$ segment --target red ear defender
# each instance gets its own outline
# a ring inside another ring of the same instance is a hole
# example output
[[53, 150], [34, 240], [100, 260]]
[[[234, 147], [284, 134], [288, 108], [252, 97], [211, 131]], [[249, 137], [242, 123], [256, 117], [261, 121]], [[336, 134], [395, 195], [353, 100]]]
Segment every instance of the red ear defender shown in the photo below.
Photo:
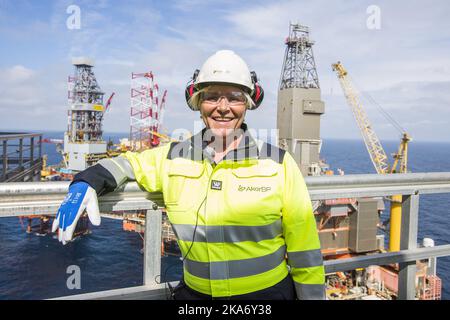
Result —
[[192, 106], [189, 101], [190, 99], [194, 94], [197, 90], [195, 87], [195, 81], [200, 71], [199, 69], [196, 69], [191, 79], [186, 87], [185, 92], [185, 96], [186, 102], [190, 109], [194, 111], [198, 110], [197, 109], [196, 106]]
[[258, 108], [262, 102], [264, 97], [264, 91], [262, 87], [258, 84], [258, 80], [257, 77], [256, 72], [252, 71], [251, 74], [252, 81], [254, 86], [254, 90], [252, 91], [251, 96], [252, 99], [255, 104], [254, 106], [249, 109], [252, 110], [253, 110]]

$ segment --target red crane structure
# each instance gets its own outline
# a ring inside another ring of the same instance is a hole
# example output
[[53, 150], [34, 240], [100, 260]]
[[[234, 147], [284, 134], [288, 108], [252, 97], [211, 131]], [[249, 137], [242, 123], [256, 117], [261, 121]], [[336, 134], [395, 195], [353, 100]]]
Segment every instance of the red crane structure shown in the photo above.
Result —
[[158, 84], [154, 82], [154, 76], [151, 71], [143, 73], [132, 73], [131, 82], [131, 86], [130, 133], [130, 149], [136, 151], [155, 147], [160, 144], [160, 135], [161, 125], [163, 118], [164, 108], [167, 94], [167, 90], [164, 90], [161, 100], [159, 96], [159, 88]]

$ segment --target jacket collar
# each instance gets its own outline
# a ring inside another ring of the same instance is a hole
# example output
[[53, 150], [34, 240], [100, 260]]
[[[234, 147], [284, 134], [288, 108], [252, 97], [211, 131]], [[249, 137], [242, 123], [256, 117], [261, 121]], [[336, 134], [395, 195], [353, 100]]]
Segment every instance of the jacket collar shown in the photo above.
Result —
[[[227, 153], [222, 160], [235, 160], [233, 161], [255, 158], [259, 158], [259, 152], [257, 142], [250, 133], [246, 124], [244, 122], [239, 129], [243, 130], [243, 136], [237, 148]], [[198, 160], [206, 158], [211, 162], [214, 162], [214, 150], [210, 147], [208, 145], [210, 142], [206, 134], [205, 136], [207, 128], [204, 128], [203, 130], [190, 138], [190, 144], [192, 147], [193, 154], [191, 158]]]

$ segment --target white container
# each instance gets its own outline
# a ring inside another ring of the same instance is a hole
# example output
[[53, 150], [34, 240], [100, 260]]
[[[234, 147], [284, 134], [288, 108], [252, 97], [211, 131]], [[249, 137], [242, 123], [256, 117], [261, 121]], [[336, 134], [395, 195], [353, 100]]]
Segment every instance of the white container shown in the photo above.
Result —
[[435, 245], [434, 240], [430, 238], [424, 238], [422, 243], [423, 245], [423, 247], [434, 247]]

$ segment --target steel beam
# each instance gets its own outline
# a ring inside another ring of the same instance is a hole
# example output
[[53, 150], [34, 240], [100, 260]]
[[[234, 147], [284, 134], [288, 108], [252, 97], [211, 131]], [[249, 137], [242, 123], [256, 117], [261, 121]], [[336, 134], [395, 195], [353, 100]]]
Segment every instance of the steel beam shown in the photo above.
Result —
[[144, 256], [144, 285], [157, 285], [161, 280], [161, 243], [162, 239], [161, 232], [162, 214], [160, 210], [147, 210], [145, 222]]
[[[56, 182], [22, 182], [0, 183], [0, 217], [6, 217], [26, 215], [54, 215], [67, 193], [70, 182], [66, 181], [60, 181]], [[130, 183], [121, 187], [115, 192], [106, 195], [99, 198], [99, 208], [103, 212], [152, 209], [155, 203], [160, 207], [164, 206], [162, 194], [158, 193], [149, 193], [141, 190], [136, 183]]]
[[[309, 177], [305, 178], [312, 200], [384, 196], [400, 194], [406, 195], [450, 192], [450, 172], [442, 172], [440, 173], [415, 173], [388, 175], [352, 175], [329, 177]], [[0, 183], [0, 217], [13, 216], [28, 214], [51, 214], [56, 210], [67, 193], [69, 182], [27, 182], [25, 183]], [[150, 194], [141, 190], [135, 182], [130, 182], [114, 192], [99, 198], [100, 206], [105, 210], [128, 210], [151, 209], [151, 201], [163, 206], [161, 193]], [[138, 207], [144, 203], [148, 203], [142, 207]], [[126, 206], [127, 209], [118, 209]], [[137, 204], [133, 204], [137, 199]]]
[[[168, 288], [165, 286], [168, 284], [159, 284], [161, 285], [149, 286], [144, 285], [142, 286], [124, 288], [111, 290], [94, 292], [76, 295], [65, 296], [61, 297], [57, 297], [49, 300], [164, 300], [168, 298], [169, 292]], [[170, 284], [174, 287], [179, 283], [177, 282], [173, 282]]]
[[27, 138], [41, 136], [43, 135], [40, 133], [1, 133], [0, 131], [0, 140], [11, 140], [23, 138]]
[[19, 168], [22, 169], [23, 167], [23, 140], [21, 137], [19, 144]]
[[38, 143], [38, 149], [39, 147], [38, 156], [40, 160], [42, 157], [42, 135], [41, 135], [37, 138], [39, 138]]
[[3, 149], [2, 160], [3, 164], [2, 173], [2, 179], [3, 181], [6, 180], [7, 172], [7, 167], [8, 165], [7, 160], [8, 162], [7, 155], [7, 140], [3, 140]]
[[347, 197], [351, 198], [389, 196], [398, 194], [402, 195], [440, 193], [450, 193], [450, 172], [441, 172], [439, 173], [414, 173], [385, 175], [371, 174], [361, 174], [355, 175], [333, 176], [304, 177], [312, 200], [318, 200], [333, 199]]
[[[411, 250], [417, 248], [418, 220], [419, 208], [419, 195], [404, 195], [402, 201], [402, 214], [401, 233], [400, 250]], [[416, 265], [415, 260], [414, 262], [400, 263], [399, 266], [400, 268], [398, 280], [398, 298], [401, 300], [415, 300], [415, 287]]]
[[31, 137], [30, 140], [30, 162], [32, 166], [34, 159], [34, 137]]
[[372, 265], [386, 265], [398, 263], [404, 263], [413, 262], [415, 265], [415, 261], [435, 257], [450, 256], [450, 245], [441, 245], [439, 246], [407, 250], [403, 250], [394, 252], [378, 253], [371, 254], [345, 259], [325, 260], [324, 263], [326, 273], [336, 273], [334, 272], [353, 270], [359, 268], [365, 268]]

